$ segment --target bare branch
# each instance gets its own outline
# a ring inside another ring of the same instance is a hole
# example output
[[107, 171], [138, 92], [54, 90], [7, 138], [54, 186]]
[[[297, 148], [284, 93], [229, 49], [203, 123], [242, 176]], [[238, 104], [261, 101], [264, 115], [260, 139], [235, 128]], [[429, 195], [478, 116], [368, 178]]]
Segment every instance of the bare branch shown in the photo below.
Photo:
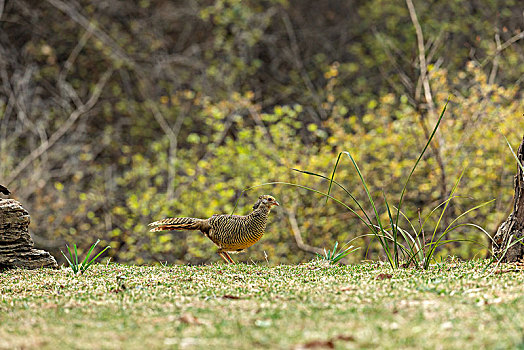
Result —
[[[420, 70], [421, 72], [420, 77], [424, 90], [425, 99], [429, 109], [431, 112], [434, 108], [434, 104], [427, 74], [427, 65], [425, 51], [424, 39], [422, 29], [418, 20], [417, 16], [412, 0], [406, 0], [411, 19], [415, 28], [417, 38], [417, 42], [419, 54], [419, 58]], [[419, 100], [420, 91], [416, 96], [416, 99]]]
[[72, 112], [68, 119], [58, 130], [53, 133], [49, 139], [42, 143], [39, 147], [35, 149], [19, 163], [17, 167], [13, 171], [7, 181], [8, 185], [28, 166], [35, 160], [41, 156], [51, 148], [74, 124], [81, 116], [85, 114], [94, 107], [98, 100], [104, 87], [112, 74], [113, 70], [110, 69], [104, 73], [94, 88], [90, 98], [87, 102]]
[[100, 29], [93, 25], [91, 21], [87, 18], [81, 14], [74, 8], [66, 2], [59, 0], [46, 0], [53, 6], [67, 14], [71, 19], [82, 26], [87, 31], [91, 32], [100, 40], [107, 46], [111, 48], [112, 50], [111, 54], [116, 58], [123, 61], [127, 64], [133, 68], [137, 66], [135, 63], [120, 47], [110, 36]]
[[282, 18], [286, 28], [291, 45], [291, 49], [296, 66], [303, 80], [306, 87], [309, 91], [317, 104], [318, 109], [322, 120], [326, 119], [327, 115], [321, 105], [321, 100], [317, 93], [315, 88], [304, 67], [302, 60], [300, 56], [300, 52], [295, 33], [290, 19], [288, 15], [285, 11], [282, 11]]
[[503, 42], [505, 43], [499, 46], [501, 47], [497, 47], [497, 53], [499, 53], [504, 50], [510, 46], [514, 43], [524, 38], [524, 31], [517, 34], [505, 42]]
[[[376, 37], [378, 42], [382, 47], [384, 51], [390, 60], [394, 68], [397, 72], [399, 76], [401, 82], [409, 93], [412, 93], [414, 87], [412, 82], [409, 78], [407, 74], [402, 70], [396, 59], [390, 49], [390, 48], [383, 35], [378, 32], [374, 30], [375, 37]], [[385, 72], [382, 66], [379, 65], [379, 69], [385, 79], [389, 82], [391, 86], [401, 94], [399, 90]]]
[[167, 197], [168, 201], [174, 199], [174, 189], [176, 173], [176, 169], [175, 162], [177, 157], [178, 141], [178, 136], [182, 126], [183, 122], [188, 114], [184, 113], [178, 116], [177, 117], [175, 124], [172, 131], [173, 131], [174, 138], [170, 139], [170, 145], [168, 167], [168, 178]]
[[493, 66], [488, 79], [488, 84], [492, 85], [494, 83], [498, 69], [499, 65], [499, 55], [501, 51], [501, 45], [500, 36], [497, 32], [497, 34], [495, 34], [495, 39], [497, 47], [497, 49], [496, 54], [493, 60]]
[[62, 93], [68, 96], [75, 104], [77, 108], [83, 105], [76, 91], [72, 87], [66, 80], [67, 75], [71, 69], [72, 66], [81, 51], [85, 46], [87, 42], [92, 35], [94, 27], [90, 22], [89, 27], [82, 36], [79, 41], [71, 52], [64, 65], [63, 69], [60, 71], [57, 82], [59, 87], [62, 91]]
[[[102, 30], [98, 28], [86, 17], [80, 13], [74, 8], [67, 3], [61, 0], [46, 0], [51, 4], [68, 15], [74, 21], [84, 27], [87, 32], [91, 33], [111, 49], [111, 55], [118, 61], [123, 61], [135, 72], [142, 82], [138, 84], [140, 94], [146, 101], [152, 90], [152, 85], [146, 73], [142, 71], [132, 58], [128, 56], [122, 48], [107, 34]], [[177, 134], [172, 130], [163, 114], [155, 103], [146, 103], [147, 106], [162, 129], [170, 141], [170, 150], [176, 149], [177, 139]]]
[[5, 0], [0, 0], [0, 19], [1, 21], [1, 17], [2, 17], [5, 5]]
[[312, 246], [307, 244], [303, 242], [302, 234], [298, 225], [294, 211], [290, 210], [286, 210], [291, 228], [297, 245], [300, 249], [308, 252], [322, 254], [323, 250], [320, 248]]

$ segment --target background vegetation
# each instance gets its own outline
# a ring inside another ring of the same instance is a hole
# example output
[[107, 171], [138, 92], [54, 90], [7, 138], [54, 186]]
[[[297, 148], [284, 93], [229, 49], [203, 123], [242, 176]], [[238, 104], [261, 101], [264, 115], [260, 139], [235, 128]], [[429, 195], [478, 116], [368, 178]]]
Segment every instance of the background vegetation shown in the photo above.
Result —
[[[447, 198], [459, 174], [466, 169], [457, 194], [461, 195], [448, 210], [450, 218], [467, 208], [496, 197], [495, 204], [482, 208], [468, 219], [493, 233], [511, 209], [512, 179], [516, 167], [500, 131], [516, 146], [524, 129], [522, 87], [524, 74], [523, 13], [518, 1], [507, 0], [385, 1], [251, 1], [229, 0], [205, 1], [16, 1], [6, 1], [0, 15], [0, 179], [32, 214], [32, 233], [38, 246], [51, 250], [57, 258], [66, 241], [88, 248], [98, 237], [113, 247], [107, 252], [116, 261], [142, 263], [163, 261], [201, 263], [219, 259], [212, 244], [197, 233], [149, 234], [146, 223], [168, 216], [204, 216], [231, 211], [243, 188], [269, 181], [290, 181], [326, 190], [328, 184], [292, 171], [291, 167], [329, 174], [339, 152], [350, 149], [377, 198], [383, 189], [390, 199], [398, 196], [407, 175], [448, 97], [450, 101], [441, 129], [410, 183], [404, 208], [410, 218], [416, 218], [418, 207], [425, 213]], [[332, 201], [327, 204], [317, 195], [286, 186], [265, 187], [245, 193], [236, 212], [247, 213], [258, 194], [271, 193], [283, 204], [271, 216], [266, 237], [239, 260], [265, 260], [265, 251], [271, 263], [293, 263], [310, 259], [317, 247], [331, 246], [335, 241], [344, 242], [367, 232], [356, 218]], [[339, 166], [336, 178], [362, 199], [366, 199], [352, 166], [346, 161]], [[467, 257], [487, 255], [486, 247], [454, 244], [441, 252]], [[467, 230], [460, 233], [488, 245], [487, 239]], [[368, 256], [376, 258], [381, 252], [372, 244]], [[361, 249], [351, 257], [359, 260], [367, 250]], [[369, 240], [352, 243], [364, 246]]]

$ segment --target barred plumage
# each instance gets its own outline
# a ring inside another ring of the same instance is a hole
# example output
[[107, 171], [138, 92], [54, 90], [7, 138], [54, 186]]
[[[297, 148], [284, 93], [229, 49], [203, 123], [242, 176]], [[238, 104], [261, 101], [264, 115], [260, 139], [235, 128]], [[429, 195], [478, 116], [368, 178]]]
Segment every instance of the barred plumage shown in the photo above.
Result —
[[170, 218], [154, 222], [150, 224], [152, 232], [171, 230], [199, 230], [215, 244], [219, 248], [218, 252], [221, 257], [228, 262], [233, 263], [233, 261], [227, 252], [239, 252], [249, 247], [259, 241], [263, 235], [265, 231], [268, 215], [272, 207], [280, 205], [271, 195], [264, 195], [259, 197], [258, 201], [253, 205], [253, 211], [249, 214], [244, 216], [230, 215], [214, 215], [210, 218], [206, 219], [201, 219], [184, 217], [178, 218]]

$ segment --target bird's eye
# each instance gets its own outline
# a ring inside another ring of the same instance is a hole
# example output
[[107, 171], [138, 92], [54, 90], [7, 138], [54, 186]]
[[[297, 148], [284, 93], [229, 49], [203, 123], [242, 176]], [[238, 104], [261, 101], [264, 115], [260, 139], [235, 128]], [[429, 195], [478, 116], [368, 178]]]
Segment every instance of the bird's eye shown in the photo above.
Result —
[[272, 201], [273, 201], [273, 198], [270, 198], [267, 200]]

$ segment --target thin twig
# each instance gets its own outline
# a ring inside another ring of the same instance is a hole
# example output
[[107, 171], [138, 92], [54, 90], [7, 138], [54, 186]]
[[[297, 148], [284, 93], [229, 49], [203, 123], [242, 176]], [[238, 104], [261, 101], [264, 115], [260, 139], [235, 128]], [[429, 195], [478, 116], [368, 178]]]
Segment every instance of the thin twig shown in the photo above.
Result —
[[497, 46], [497, 50], [492, 54], [485, 58], [480, 64], [481, 67], [483, 67], [498, 55], [507, 48], [509, 47], [516, 42], [524, 38], [524, 31], [521, 32], [515, 35], [500, 45], [500, 47]]
[[80, 53], [87, 43], [93, 32], [94, 26], [90, 23], [89, 27], [82, 36], [71, 52], [58, 76], [57, 82], [59, 87], [75, 104], [76, 108], [80, 107], [82, 103], [77, 93], [72, 87], [66, 80], [66, 78], [73, 65], [73, 64]]
[[7, 181], [8, 185], [28, 166], [35, 160], [41, 156], [59, 140], [64, 135], [65, 135], [78, 119], [89, 111], [94, 107], [98, 100], [104, 87], [109, 79], [114, 69], [110, 69], [104, 73], [94, 88], [93, 92], [87, 102], [72, 112], [66, 122], [56, 131], [51, 136], [51, 137], [44, 142], [21, 161], [11, 174]]
[[180, 132], [184, 120], [185, 120], [187, 113], [183, 112], [183, 114], [178, 116], [175, 122], [175, 124], [172, 130], [173, 132], [174, 138], [170, 139], [169, 159], [168, 164], [168, 175], [167, 200], [169, 201], [174, 198], [174, 192], [176, 172], [176, 163], [178, 144], [178, 136]]
[[300, 52], [295, 32], [292, 23], [286, 11], [282, 11], [282, 18], [290, 41], [291, 49], [296, 66], [306, 87], [309, 91], [314, 99], [317, 105], [318, 111], [322, 120], [326, 120], [327, 116], [321, 105], [321, 100], [317, 93], [315, 88], [307, 72], [304, 67], [304, 65], [300, 56]]
[[495, 39], [497, 47], [496, 55], [495, 56], [493, 60], [493, 66], [488, 79], [488, 84], [491, 85], [494, 83], [497, 73], [499, 65], [501, 46], [500, 36], [497, 32], [497, 34], [495, 34]]
[[76, 9], [66, 2], [59, 0], [47, 0], [51, 5], [62, 11], [68, 15], [73, 21], [81, 25], [86, 30], [91, 32], [100, 40], [107, 46], [112, 49], [111, 54], [116, 58], [123, 61], [128, 65], [134, 69], [137, 65], [120, 47], [110, 36], [100, 29], [93, 25], [91, 21], [87, 18], [78, 12]]

